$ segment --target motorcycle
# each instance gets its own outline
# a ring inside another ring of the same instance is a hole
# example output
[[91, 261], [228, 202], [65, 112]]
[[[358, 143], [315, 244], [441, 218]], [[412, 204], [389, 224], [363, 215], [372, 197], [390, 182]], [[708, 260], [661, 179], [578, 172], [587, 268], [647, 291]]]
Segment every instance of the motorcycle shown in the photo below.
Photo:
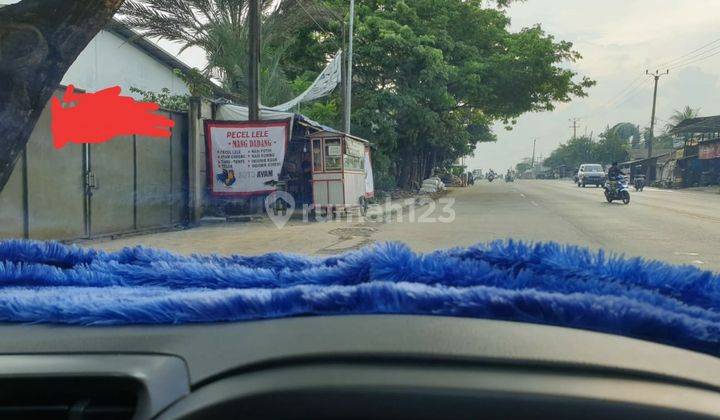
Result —
[[635, 189], [635, 191], [641, 192], [644, 188], [645, 184], [645, 176], [641, 175], [637, 175], [634, 179], [633, 185]]
[[506, 174], [505, 178], [505, 182], [514, 182], [514, 177], [512, 175]]
[[626, 178], [621, 176], [616, 178], [612, 180], [609, 179], [606, 183], [604, 187], [604, 194], [607, 201], [611, 203], [615, 200], [622, 200], [623, 203], [627, 205], [630, 201], [630, 196], [628, 187], [628, 183]]
[[493, 174], [489, 174], [488, 173], [487, 178], [489, 182], [493, 182], [494, 178], [495, 180], [495, 175]]

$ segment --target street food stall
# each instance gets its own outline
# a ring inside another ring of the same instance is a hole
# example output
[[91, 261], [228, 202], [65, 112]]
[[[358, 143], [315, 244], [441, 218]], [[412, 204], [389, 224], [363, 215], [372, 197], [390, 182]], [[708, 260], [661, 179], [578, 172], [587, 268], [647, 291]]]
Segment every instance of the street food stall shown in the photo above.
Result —
[[335, 215], [357, 209], [363, 215], [367, 209], [368, 199], [373, 196], [372, 171], [370, 161], [370, 143], [364, 139], [343, 133], [330, 131], [320, 131], [309, 135], [312, 145], [312, 173], [313, 209], [328, 215]]

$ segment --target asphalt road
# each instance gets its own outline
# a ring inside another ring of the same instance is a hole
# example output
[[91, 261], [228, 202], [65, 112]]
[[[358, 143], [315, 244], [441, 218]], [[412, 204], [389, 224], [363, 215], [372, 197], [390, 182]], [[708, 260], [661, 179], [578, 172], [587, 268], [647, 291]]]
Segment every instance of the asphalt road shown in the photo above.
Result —
[[454, 189], [446, 198], [454, 199], [453, 207], [456, 216], [452, 222], [433, 221], [433, 217], [448, 214], [441, 210], [441, 203], [423, 224], [417, 216], [415, 222], [409, 222], [407, 213], [403, 221], [390, 221], [379, 226], [373, 237], [374, 241], [401, 240], [420, 252], [499, 239], [513, 238], [534, 241], [553, 241], [576, 244], [633, 256], [639, 256], [680, 264], [692, 264], [708, 270], [720, 271], [720, 194], [706, 191], [689, 191], [649, 189], [639, 193], [631, 192], [631, 204], [606, 203], [601, 188], [580, 188], [568, 181], [546, 180], [519, 180], [513, 183], [482, 181], [471, 187]]
[[531, 241], [553, 241], [580, 245], [633, 256], [639, 256], [679, 264], [691, 264], [706, 269], [720, 272], [720, 194], [711, 192], [647, 189], [641, 193], [631, 192], [631, 204], [607, 203], [600, 188], [579, 188], [569, 181], [519, 180], [514, 183], [482, 181], [472, 187], [452, 189], [442, 200], [415, 209], [405, 208], [395, 215], [379, 220], [335, 220], [325, 223], [309, 223], [296, 219], [279, 229], [268, 220], [255, 223], [226, 223], [183, 230], [88, 242], [82, 244], [112, 251], [126, 246], [141, 245], [163, 248], [184, 254], [209, 253], [254, 255], [277, 251], [315, 255], [336, 254], [384, 241], [402, 241], [418, 251], [426, 251], [510, 238]]

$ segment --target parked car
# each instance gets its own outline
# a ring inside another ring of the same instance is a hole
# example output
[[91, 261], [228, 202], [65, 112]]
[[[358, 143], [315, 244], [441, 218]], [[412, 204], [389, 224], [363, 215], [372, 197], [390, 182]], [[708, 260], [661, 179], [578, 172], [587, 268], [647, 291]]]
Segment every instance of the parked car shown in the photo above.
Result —
[[584, 187], [591, 184], [597, 187], [603, 186], [606, 180], [606, 176], [604, 171], [602, 165], [598, 164], [582, 164], [579, 168], [577, 175], [577, 183], [578, 187]]

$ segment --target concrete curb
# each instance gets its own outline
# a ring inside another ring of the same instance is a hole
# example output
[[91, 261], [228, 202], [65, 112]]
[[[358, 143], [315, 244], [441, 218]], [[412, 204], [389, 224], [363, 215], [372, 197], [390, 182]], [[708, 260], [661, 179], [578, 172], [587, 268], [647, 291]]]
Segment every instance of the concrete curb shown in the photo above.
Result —
[[208, 216], [201, 218], [199, 222], [195, 226], [206, 226], [219, 225], [229, 223], [244, 223], [261, 221], [267, 219], [267, 215], [263, 214], [256, 214], [252, 215], [239, 215], [222, 217]]

